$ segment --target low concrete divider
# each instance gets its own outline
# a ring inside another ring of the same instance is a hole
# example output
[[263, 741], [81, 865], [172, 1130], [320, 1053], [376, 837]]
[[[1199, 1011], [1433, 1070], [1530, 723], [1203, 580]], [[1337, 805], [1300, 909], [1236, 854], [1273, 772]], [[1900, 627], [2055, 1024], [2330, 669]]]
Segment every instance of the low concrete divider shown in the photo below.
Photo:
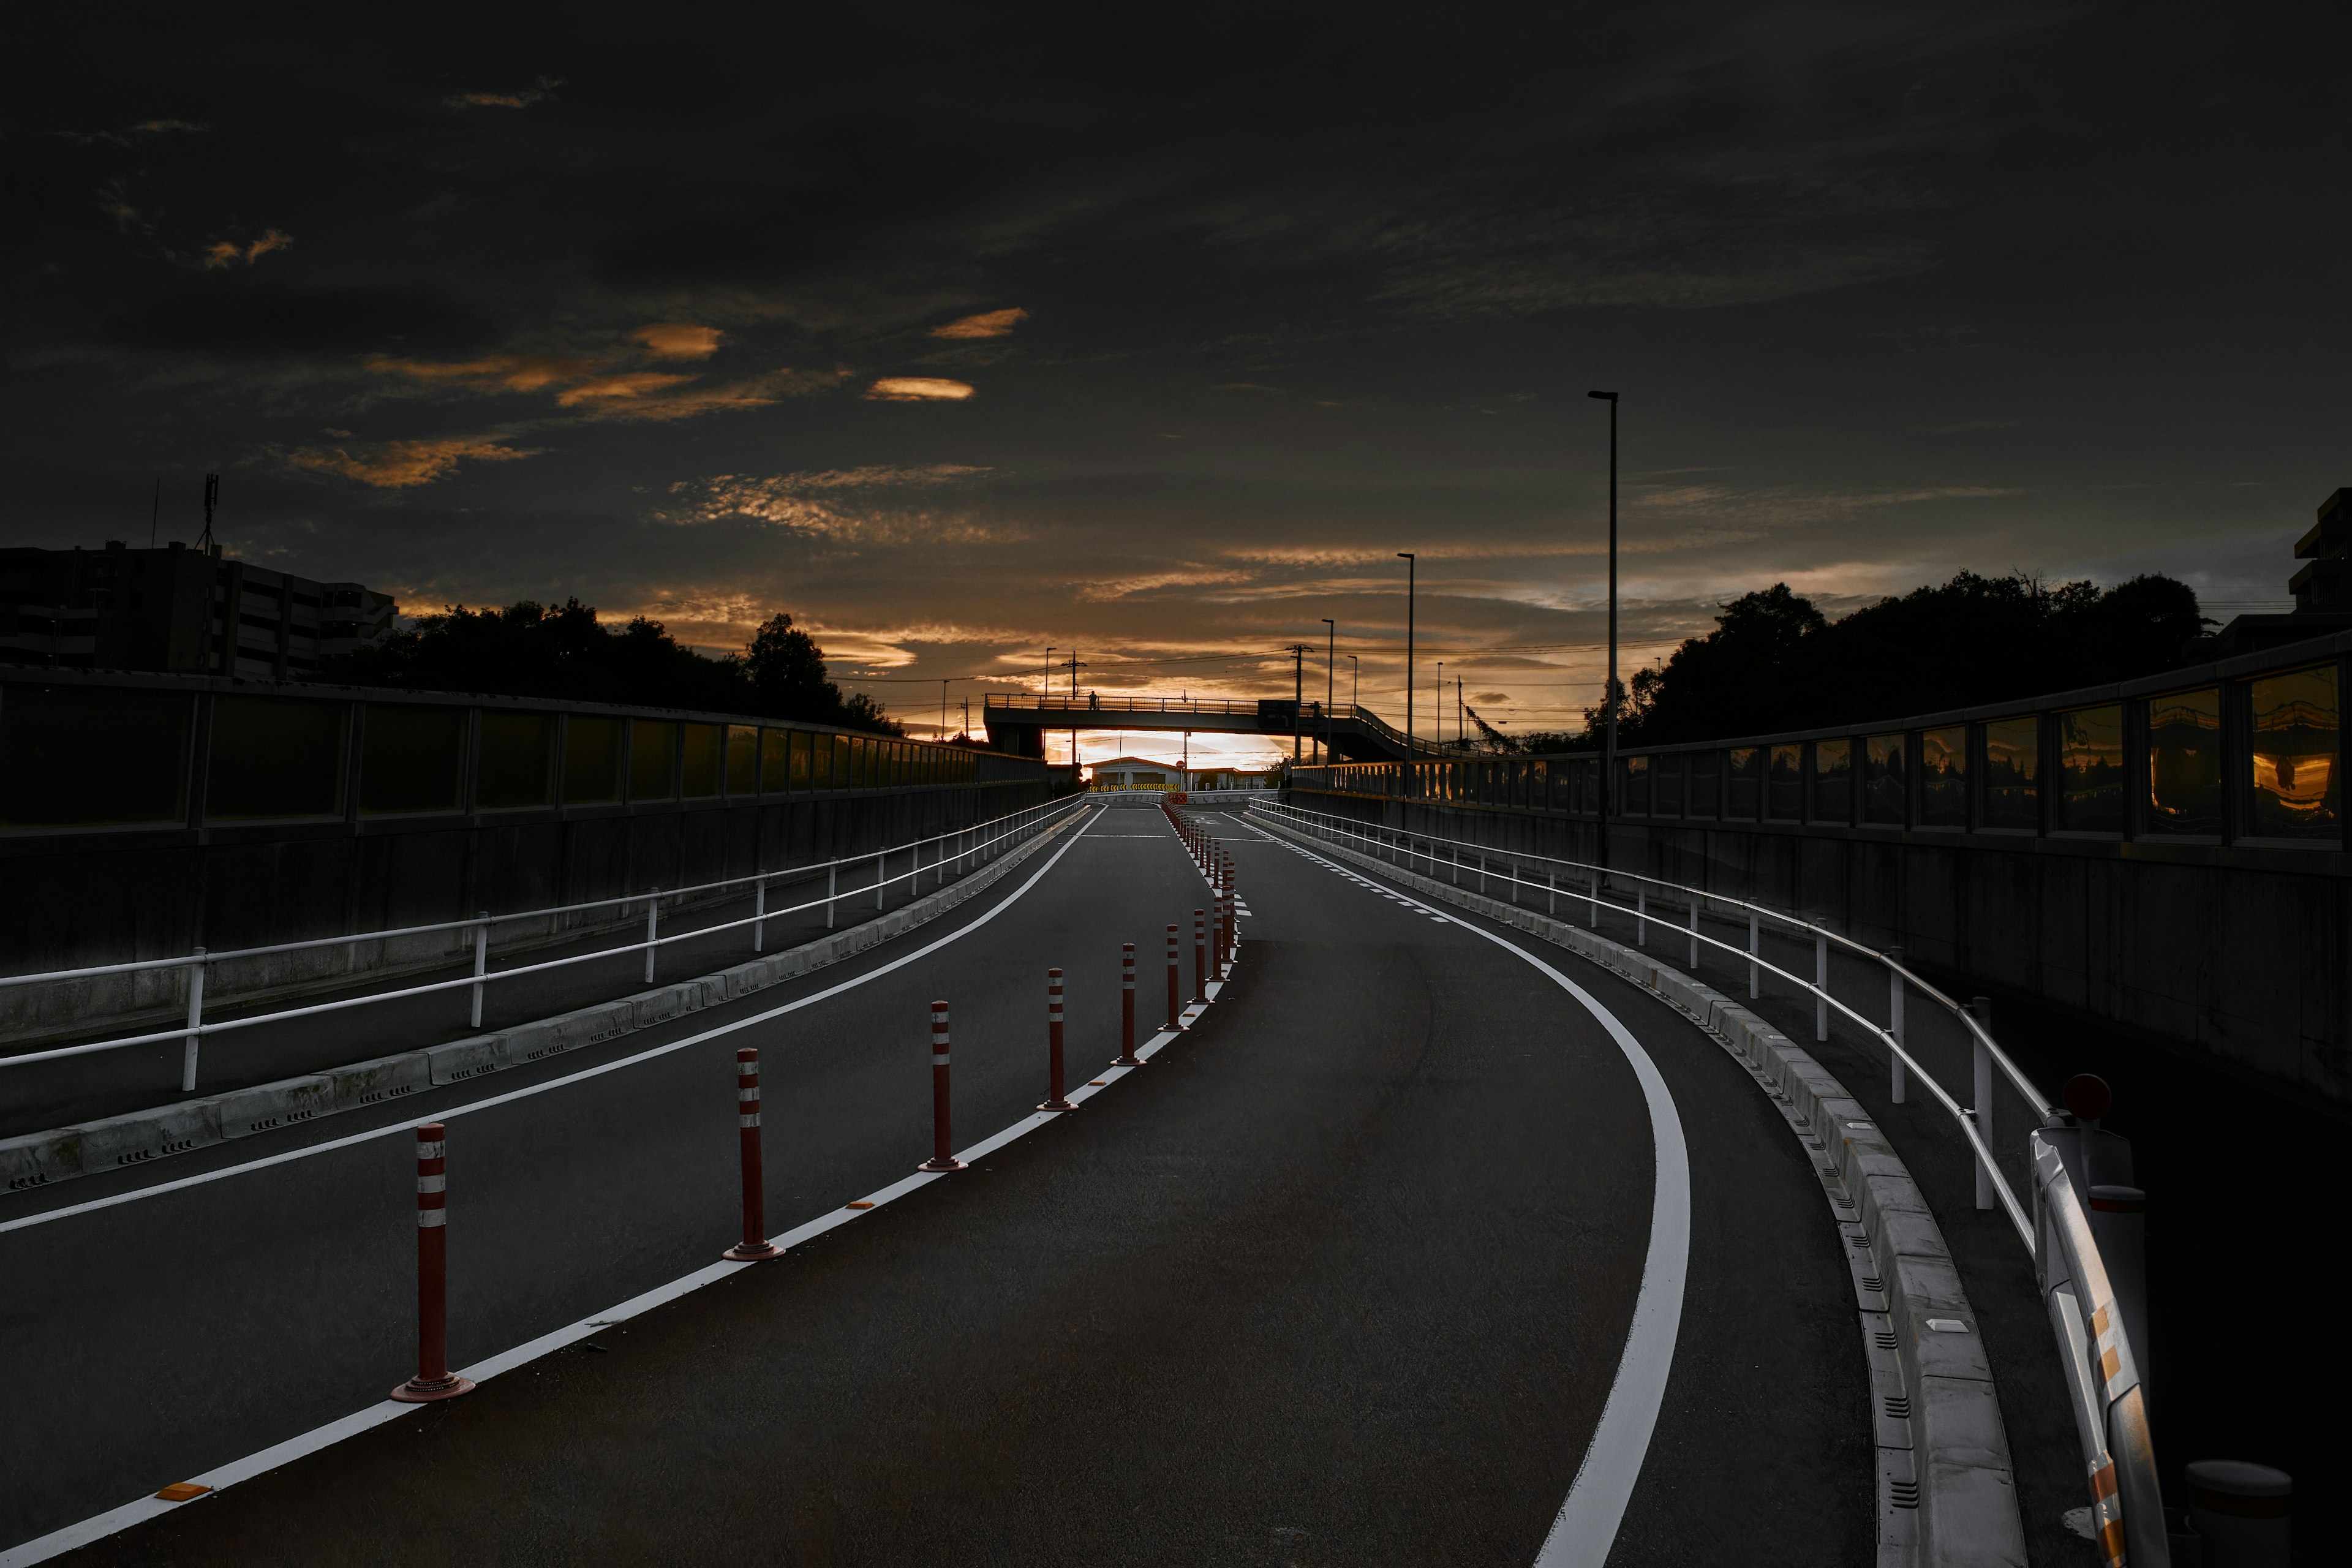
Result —
[[1272, 819], [1252, 816], [1253, 824], [1424, 896], [1523, 931], [1606, 967], [1682, 1011], [1730, 1050], [1769, 1096], [1811, 1158], [1845, 1245], [1870, 1374], [1878, 1470], [1878, 1562], [1882, 1567], [2026, 1564], [2027, 1558], [2011, 1463], [1990, 1363], [1962, 1282], [1932, 1212], [1885, 1134], [1827, 1068], [1753, 1011], [1642, 952], [1565, 921], [1414, 873]]
[[10, 1191], [21, 1191], [262, 1132], [321, 1115], [378, 1104], [432, 1087], [454, 1084], [608, 1040], [739, 998], [843, 960], [914, 930], [983, 891], [1087, 813], [1077, 811], [1048, 823], [1034, 837], [943, 889], [856, 927], [709, 974], [495, 1032], [348, 1066], [0, 1142], [0, 1179]]

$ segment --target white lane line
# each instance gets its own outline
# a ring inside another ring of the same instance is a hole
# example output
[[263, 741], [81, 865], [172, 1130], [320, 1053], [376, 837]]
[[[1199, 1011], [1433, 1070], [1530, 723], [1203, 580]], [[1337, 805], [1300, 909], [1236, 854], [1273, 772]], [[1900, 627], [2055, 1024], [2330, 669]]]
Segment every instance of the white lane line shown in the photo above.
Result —
[[[1570, 1491], [1535, 1560], [1536, 1568], [1603, 1568], [1646, 1457], [1674, 1359], [1688, 1266], [1690, 1184], [1687, 1150], [1675, 1102], [1654, 1062], [1633, 1036], [1599, 1000], [1537, 954], [1476, 924], [1456, 921], [1465, 929], [1522, 958], [1573, 996], [1611, 1034], [1642, 1085], [1653, 1129], [1655, 1168], [1650, 1241], [1632, 1324], [1608, 1400]], [[1337, 864], [1297, 846], [1288, 846], [1312, 862], [1339, 869]]]
[[386, 1137], [410, 1133], [421, 1120], [445, 1121], [575, 1084], [667, 1055], [769, 1021], [840, 994], [916, 962], [983, 927], [1031, 890], [1088, 831], [1086, 822], [1024, 883], [967, 925], [870, 971], [775, 1008], [678, 1040], [574, 1073], [441, 1111], [206, 1173], [0, 1223], [0, 1235], [260, 1170]]
[[[721, 1262], [709, 1265], [587, 1318], [542, 1334], [457, 1372], [478, 1384], [591, 1336], [595, 1330], [622, 1323], [760, 1263]], [[216, 1493], [419, 1408], [414, 1405], [386, 1400], [252, 1454], [187, 1479]], [[0, 1568], [24, 1568], [188, 1505], [162, 1501], [151, 1495], [0, 1552]], [[770, 1238], [773, 1246], [788, 1251], [935, 1182], [943, 1174], [916, 1172], [856, 1201], [861, 1206], [844, 1205]], [[1059, 1118], [1060, 1113], [1033, 1113], [956, 1154], [969, 1164]], [[1102, 1069], [1101, 1079], [1066, 1095], [1074, 1104], [1087, 1100], [1136, 1069], [1112, 1065]], [[1181, 1032], [1161, 1030], [1136, 1048], [1138, 1059], [1146, 1063], [1181, 1037]], [[1206, 1003], [1192, 1003], [1181, 1009], [1179, 1021], [1188, 1029], [1206, 1012]], [[1216, 1001], [1226, 982], [1212, 980], [1206, 988], [1208, 1004]], [[1024, 894], [1037, 879], [1034, 877], [1012, 896]]]

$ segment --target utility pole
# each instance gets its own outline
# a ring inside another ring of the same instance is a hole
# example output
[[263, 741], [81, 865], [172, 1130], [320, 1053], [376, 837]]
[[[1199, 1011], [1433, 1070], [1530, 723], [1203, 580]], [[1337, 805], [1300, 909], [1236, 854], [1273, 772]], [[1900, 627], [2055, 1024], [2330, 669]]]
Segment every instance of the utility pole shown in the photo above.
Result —
[[1436, 661], [1435, 699], [1433, 708], [1433, 718], [1436, 750], [1443, 755], [1444, 746], [1442, 720], [1444, 682], [1443, 679], [1444, 660]]
[[1609, 485], [1608, 515], [1609, 561], [1608, 664], [1604, 704], [1606, 721], [1597, 861], [1604, 868], [1608, 866], [1612, 812], [1615, 792], [1619, 697], [1618, 667], [1619, 605], [1618, 554], [1618, 392], [1593, 390], [1588, 396], [1609, 404]]
[[1415, 557], [1413, 552], [1397, 552], [1399, 557], [1408, 561], [1408, 638], [1405, 690], [1406, 704], [1405, 712], [1409, 763], [1415, 754], [1413, 730], [1412, 703], [1414, 642]]
[[1322, 617], [1323, 622], [1327, 626], [1327, 696], [1323, 710], [1324, 721], [1322, 742], [1322, 760], [1327, 763], [1331, 761], [1331, 716], [1336, 678], [1336, 625], [1331, 617]]
[[[1089, 667], [1078, 661], [1077, 651], [1074, 647], [1066, 665], [1070, 672], [1070, 697], [1072, 711], [1076, 713], [1076, 672], [1081, 668]], [[1078, 731], [1074, 719], [1071, 732], [1072, 764], [1075, 777], [1079, 765]]]
[[1299, 763], [1303, 745], [1303, 657], [1309, 646], [1302, 643], [1290, 646], [1288, 650], [1294, 654], [1294, 767]]

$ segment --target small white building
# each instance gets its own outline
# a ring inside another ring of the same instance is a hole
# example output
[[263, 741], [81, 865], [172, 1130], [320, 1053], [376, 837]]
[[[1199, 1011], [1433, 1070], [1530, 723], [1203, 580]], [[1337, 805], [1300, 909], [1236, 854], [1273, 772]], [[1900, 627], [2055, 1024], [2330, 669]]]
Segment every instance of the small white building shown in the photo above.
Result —
[[1091, 787], [1097, 790], [1126, 789], [1153, 789], [1180, 790], [1186, 787], [1181, 763], [1127, 756], [1097, 763], [1091, 765]]

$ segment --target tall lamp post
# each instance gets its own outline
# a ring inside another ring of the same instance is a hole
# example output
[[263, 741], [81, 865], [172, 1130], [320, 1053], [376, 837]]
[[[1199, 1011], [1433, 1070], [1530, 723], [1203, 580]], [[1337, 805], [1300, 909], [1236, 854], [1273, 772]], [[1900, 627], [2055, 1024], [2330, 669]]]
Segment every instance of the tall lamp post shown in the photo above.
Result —
[[1351, 654], [1351, 709], [1360, 705], [1360, 668], [1358, 656]]
[[1619, 607], [1618, 559], [1618, 392], [1594, 390], [1587, 395], [1607, 403], [1609, 406], [1609, 489], [1608, 510], [1609, 553], [1608, 661], [1604, 703], [1606, 724], [1597, 859], [1603, 868], [1609, 864], [1610, 829], [1616, 778], [1619, 696], [1618, 666]]
[[1336, 650], [1336, 625], [1331, 617], [1321, 617], [1327, 627], [1327, 697], [1324, 708], [1323, 762], [1328, 764], [1330, 761], [1331, 710], [1335, 688]]
[[1407, 677], [1405, 684], [1406, 707], [1405, 711], [1409, 763], [1415, 754], [1412, 707], [1414, 635], [1414, 576], [1416, 568], [1414, 552], [1397, 552], [1398, 556], [1408, 561], [1408, 626]]

